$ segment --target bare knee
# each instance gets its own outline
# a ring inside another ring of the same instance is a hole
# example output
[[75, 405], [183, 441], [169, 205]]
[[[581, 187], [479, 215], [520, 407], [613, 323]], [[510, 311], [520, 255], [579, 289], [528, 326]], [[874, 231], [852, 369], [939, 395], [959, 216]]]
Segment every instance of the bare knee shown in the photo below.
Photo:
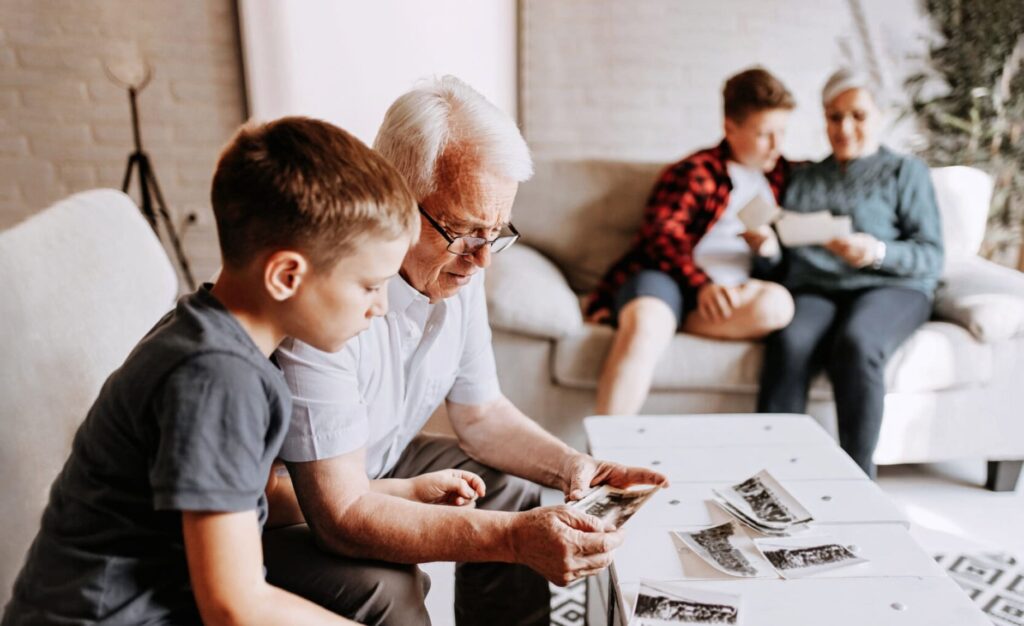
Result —
[[763, 336], [786, 327], [792, 321], [795, 311], [794, 301], [789, 291], [784, 287], [776, 283], [765, 282], [761, 284], [760, 289], [753, 304], [753, 318], [757, 334]]
[[678, 325], [678, 321], [670, 306], [656, 297], [643, 296], [630, 301], [622, 310], [619, 315], [619, 333], [623, 333], [635, 343], [644, 345], [651, 344], [660, 345], [674, 334]]

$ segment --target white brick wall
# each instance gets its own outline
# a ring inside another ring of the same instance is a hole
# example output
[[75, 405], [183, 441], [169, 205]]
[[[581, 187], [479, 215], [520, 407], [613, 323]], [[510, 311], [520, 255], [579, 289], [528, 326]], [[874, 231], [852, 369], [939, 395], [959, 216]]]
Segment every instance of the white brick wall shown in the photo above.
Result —
[[194, 210], [200, 221], [186, 233], [185, 245], [198, 280], [208, 277], [220, 262], [208, 199], [210, 179], [221, 146], [244, 118], [244, 102], [234, 0], [93, 0], [4, 0], [0, 5], [0, 229], [9, 226], [70, 193], [99, 186], [119, 188], [132, 142], [127, 94], [107, 79], [102, 63], [118, 63], [141, 53], [155, 69], [154, 80], [139, 97], [143, 141], [166, 199], [177, 221]]
[[[789, 128], [785, 152], [792, 157], [821, 157], [827, 150], [819, 94], [826, 77], [847, 58], [859, 59], [863, 53], [848, 0], [720, 0], [702, 3], [694, 0], [523, 0], [521, 7], [520, 116], [535, 156], [543, 158], [600, 158], [638, 160], [670, 160], [716, 141], [722, 136], [721, 89], [726, 77], [754, 64], [761, 64], [780, 77], [794, 93], [799, 103]], [[914, 0], [862, 0], [874, 38], [889, 44], [883, 62], [898, 65], [920, 42], [921, 18]], [[903, 140], [897, 134], [889, 138], [898, 148]]]

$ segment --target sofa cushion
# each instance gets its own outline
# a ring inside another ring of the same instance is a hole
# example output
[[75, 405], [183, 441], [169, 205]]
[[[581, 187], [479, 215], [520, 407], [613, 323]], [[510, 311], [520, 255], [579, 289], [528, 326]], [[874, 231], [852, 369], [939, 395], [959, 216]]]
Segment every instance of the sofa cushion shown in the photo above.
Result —
[[1024, 335], [1024, 273], [998, 265], [979, 257], [972, 257], [948, 264], [936, 296], [935, 311], [939, 317], [953, 321], [967, 328], [978, 339], [985, 342], [1002, 341], [1018, 335]]
[[520, 186], [512, 216], [525, 242], [555, 262], [563, 271], [572, 289], [578, 293], [586, 293], [593, 289], [609, 266], [624, 253], [638, 228], [646, 200], [665, 163], [637, 163], [606, 161], [546, 161], [537, 163], [535, 177]]
[[[937, 390], [986, 383], [992, 376], [992, 348], [975, 340], [967, 330], [955, 324], [930, 321], [911, 337], [892, 358], [887, 368], [886, 377], [889, 391], [911, 393]], [[707, 391], [753, 393], [757, 390], [763, 356], [763, 344], [753, 342], [714, 340], [681, 333], [675, 336], [655, 371], [653, 386], [654, 391]], [[602, 365], [611, 344], [612, 328], [585, 323], [581, 331], [556, 342], [554, 359], [554, 376], [556, 383], [571, 388], [595, 389]], [[812, 397], [825, 399], [831, 396], [825, 376], [819, 376], [812, 387]]]
[[577, 296], [572, 292], [558, 268], [540, 253], [526, 245], [516, 245], [494, 257], [491, 266], [487, 270], [485, 286], [490, 322], [493, 327], [535, 336], [557, 339], [578, 331], [583, 322]]

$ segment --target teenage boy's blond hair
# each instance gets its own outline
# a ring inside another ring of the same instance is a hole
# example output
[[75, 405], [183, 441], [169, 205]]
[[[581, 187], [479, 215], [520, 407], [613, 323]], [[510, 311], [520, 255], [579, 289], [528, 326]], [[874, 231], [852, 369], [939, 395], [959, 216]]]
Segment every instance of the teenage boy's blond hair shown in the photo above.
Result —
[[404, 235], [418, 236], [420, 221], [413, 196], [401, 175], [387, 160], [347, 132], [327, 122], [304, 117], [286, 117], [268, 123], [243, 125], [222, 152], [212, 183], [211, 195], [224, 267], [242, 268], [260, 255], [279, 249], [293, 249], [306, 255], [314, 268], [328, 269], [351, 251], [361, 237], [371, 236], [392, 239]]

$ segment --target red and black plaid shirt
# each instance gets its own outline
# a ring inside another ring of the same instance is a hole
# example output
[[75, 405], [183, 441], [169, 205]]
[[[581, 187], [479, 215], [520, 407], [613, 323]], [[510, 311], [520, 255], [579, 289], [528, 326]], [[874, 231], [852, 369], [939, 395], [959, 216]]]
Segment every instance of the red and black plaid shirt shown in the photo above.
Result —
[[[670, 166], [662, 173], [646, 205], [642, 223], [628, 252], [611, 266], [595, 290], [588, 298], [585, 309], [588, 319], [597, 322], [609, 322], [616, 292], [629, 277], [644, 269], [660, 270], [675, 279], [684, 291], [692, 291], [709, 282], [710, 278], [694, 261], [693, 252], [698, 243], [717, 221], [728, 206], [732, 185], [726, 166], [731, 151], [724, 139], [718, 146], [699, 151]], [[789, 179], [791, 164], [781, 157], [775, 168], [765, 175], [777, 202], [781, 200], [785, 182]]]

